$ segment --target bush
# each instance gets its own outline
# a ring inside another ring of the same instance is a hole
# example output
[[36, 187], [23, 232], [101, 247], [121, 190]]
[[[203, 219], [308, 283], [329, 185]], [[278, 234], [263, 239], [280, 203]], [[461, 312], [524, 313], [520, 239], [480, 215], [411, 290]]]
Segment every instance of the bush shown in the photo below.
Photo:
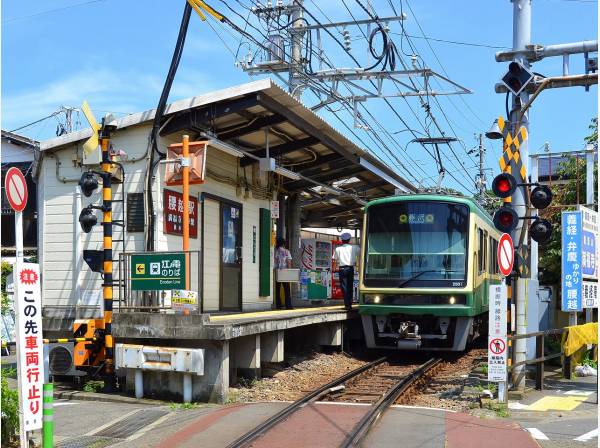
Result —
[[1, 434], [3, 446], [7, 445], [15, 439], [17, 435], [19, 426], [18, 405], [18, 392], [9, 388], [7, 380], [3, 377], [1, 380]]

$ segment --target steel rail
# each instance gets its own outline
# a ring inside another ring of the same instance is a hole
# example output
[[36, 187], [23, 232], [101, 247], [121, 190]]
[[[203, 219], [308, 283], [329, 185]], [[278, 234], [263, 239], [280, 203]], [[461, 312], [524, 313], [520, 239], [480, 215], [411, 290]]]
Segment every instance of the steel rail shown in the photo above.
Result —
[[240, 448], [248, 445], [249, 443], [262, 435], [295, 412], [297, 410], [310, 402], [318, 399], [327, 393], [333, 388], [366, 371], [384, 362], [388, 358], [382, 357], [350, 372], [311, 392], [268, 419], [255, 428], [243, 435], [227, 446], [227, 448]]
[[350, 433], [348, 433], [340, 446], [344, 448], [356, 446], [361, 442], [375, 422], [376, 422], [386, 409], [393, 404], [400, 395], [418, 379], [435, 366], [442, 360], [438, 358], [432, 358], [404, 377], [377, 402], [372, 407], [355, 426]]

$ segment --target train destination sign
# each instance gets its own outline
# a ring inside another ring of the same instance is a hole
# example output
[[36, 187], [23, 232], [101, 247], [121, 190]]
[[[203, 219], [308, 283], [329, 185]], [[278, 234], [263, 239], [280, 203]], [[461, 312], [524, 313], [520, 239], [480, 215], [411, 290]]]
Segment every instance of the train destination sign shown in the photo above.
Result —
[[497, 257], [499, 270], [504, 277], [509, 276], [513, 269], [514, 257], [514, 247], [512, 239], [510, 235], [506, 233], [503, 233], [500, 239], [498, 246], [498, 252]]
[[166, 290], [185, 289], [186, 269], [184, 253], [149, 253], [145, 254], [137, 254], [131, 255], [130, 269], [131, 275], [131, 290]]

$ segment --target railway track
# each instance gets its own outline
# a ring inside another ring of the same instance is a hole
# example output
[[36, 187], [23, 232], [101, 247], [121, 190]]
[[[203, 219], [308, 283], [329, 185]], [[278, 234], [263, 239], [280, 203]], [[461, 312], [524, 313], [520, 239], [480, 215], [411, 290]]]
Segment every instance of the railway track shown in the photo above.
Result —
[[230, 444], [227, 448], [240, 448], [250, 446], [251, 443], [265, 434], [272, 428], [287, 419], [297, 411], [310, 403], [323, 399], [339, 402], [371, 403], [372, 405], [366, 413], [347, 435], [340, 446], [345, 447], [356, 446], [361, 442], [373, 425], [389, 406], [396, 402], [400, 396], [411, 388], [428, 372], [440, 362], [440, 358], [433, 358], [418, 366], [410, 365], [391, 365], [386, 358], [380, 358], [334, 380], [327, 384], [316, 389], [290, 405]]

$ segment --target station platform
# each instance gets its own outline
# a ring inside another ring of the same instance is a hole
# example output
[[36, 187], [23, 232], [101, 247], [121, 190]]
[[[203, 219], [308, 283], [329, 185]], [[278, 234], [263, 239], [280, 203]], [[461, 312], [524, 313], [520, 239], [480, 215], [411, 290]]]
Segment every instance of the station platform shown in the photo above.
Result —
[[182, 399], [185, 372], [194, 369], [186, 366], [183, 371], [174, 365], [158, 367], [154, 359], [133, 364], [119, 359], [119, 353], [136, 351], [143, 354], [153, 352], [156, 359], [168, 359], [177, 349], [194, 350], [200, 356], [203, 374], [191, 377], [192, 400], [197, 401], [221, 403], [227, 401], [229, 385], [234, 383], [240, 376], [251, 378], [262, 377], [262, 365], [271, 365], [284, 362], [286, 350], [300, 345], [342, 347], [344, 331], [348, 325], [360, 326], [356, 307], [350, 311], [339, 305], [331, 306], [225, 314], [192, 314], [188, 315], [139, 312], [115, 313], [113, 317], [113, 335], [117, 341], [116, 352], [116, 366], [125, 377], [127, 390], [139, 397], [150, 394], [159, 398]]

